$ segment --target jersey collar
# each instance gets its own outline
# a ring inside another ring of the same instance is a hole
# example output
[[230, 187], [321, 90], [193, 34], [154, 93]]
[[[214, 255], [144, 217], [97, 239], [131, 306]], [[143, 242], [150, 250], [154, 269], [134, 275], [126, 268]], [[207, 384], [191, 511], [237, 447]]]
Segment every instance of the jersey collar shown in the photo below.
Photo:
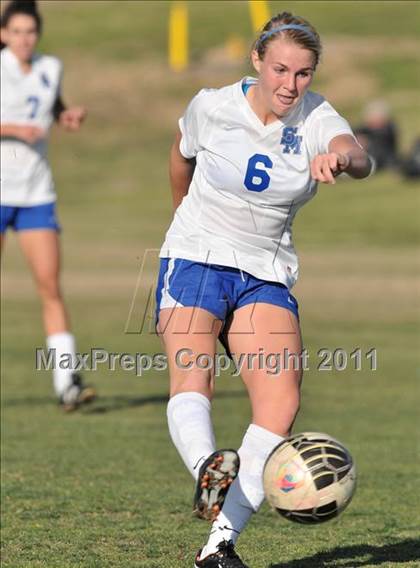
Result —
[[243, 91], [242, 87], [244, 83], [254, 85], [258, 83], [257, 79], [251, 76], [247, 76], [243, 78], [236, 84], [237, 88], [237, 94], [240, 104], [248, 119], [256, 129], [265, 134], [268, 134], [282, 128], [286, 125], [293, 123], [300, 111], [304, 97], [302, 99], [298, 104], [288, 115], [273, 122], [267, 125], [263, 124], [252, 108]]
[[19, 61], [12, 51], [6, 46], [1, 52], [1, 56], [3, 64], [7, 69], [12, 76], [19, 79], [24, 78], [29, 76], [33, 70], [35, 65], [39, 58], [39, 55], [35, 53], [32, 58], [32, 65], [30, 73], [24, 73], [21, 68]]

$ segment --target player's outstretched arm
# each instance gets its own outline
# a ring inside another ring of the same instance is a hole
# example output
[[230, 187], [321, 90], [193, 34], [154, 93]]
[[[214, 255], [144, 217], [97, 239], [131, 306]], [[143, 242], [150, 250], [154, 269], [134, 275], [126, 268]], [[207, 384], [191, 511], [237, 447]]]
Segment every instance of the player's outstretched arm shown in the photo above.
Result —
[[180, 131], [178, 131], [171, 149], [170, 156], [169, 169], [170, 181], [171, 185], [174, 211], [176, 210], [182, 201], [182, 200], [187, 194], [193, 175], [195, 167], [195, 160], [185, 158], [181, 153], [179, 148], [182, 135]]
[[325, 154], [319, 154], [311, 161], [311, 175], [314, 180], [335, 185], [335, 177], [344, 172], [354, 178], [361, 179], [366, 177], [372, 172], [373, 166], [373, 162], [367, 153], [355, 140], [351, 135], [340, 135], [332, 139], [328, 148], [329, 152]]

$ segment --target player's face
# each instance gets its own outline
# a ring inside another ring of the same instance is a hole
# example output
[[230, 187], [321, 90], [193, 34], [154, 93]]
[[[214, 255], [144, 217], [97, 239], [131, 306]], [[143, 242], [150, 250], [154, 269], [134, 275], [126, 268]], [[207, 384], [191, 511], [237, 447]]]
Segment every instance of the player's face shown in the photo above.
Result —
[[314, 55], [310, 50], [306, 49], [295, 43], [279, 38], [269, 43], [263, 60], [260, 60], [256, 51], [252, 53], [253, 64], [259, 75], [259, 92], [266, 110], [280, 117], [289, 113], [300, 101], [308, 89], [312, 81], [315, 65]]
[[32, 16], [24, 14], [17, 14], [11, 17], [6, 28], [2, 29], [2, 40], [6, 43], [9, 48], [15, 55], [19, 61], [26, 62], [32, 58], [38, 39], [38, 33], [35, 20]]

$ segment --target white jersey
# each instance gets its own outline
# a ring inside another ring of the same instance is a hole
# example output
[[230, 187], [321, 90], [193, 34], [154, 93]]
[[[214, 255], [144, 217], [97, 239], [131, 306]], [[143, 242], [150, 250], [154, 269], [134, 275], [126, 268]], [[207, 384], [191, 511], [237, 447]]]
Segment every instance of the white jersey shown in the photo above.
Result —
[[[1, 52], [1, 124], [16, 124], [37, 126], [45, 130], [47, 135], [53, 121], [52, 109], [59, 93], [62, 70], [61, 62], [57, 58], [43, 55], [35, 55], [30, 72], [26, 74], [21, 70], [18, 60], [8, 48], [4, 48]], [[56, 199], [51, 171], [47, 159], [47, 137], [31, 145], [13, 138], [1, 138], [1, 203], [5, 205], [18, 206], [32, 206], [51, 202]]]
[[179, 124], [182, 134], [180, 150], [185, 158], [196, 158], [196, 165], [189, 191], [176, 211], [160, 253], [160, 257], [172, 257], [238, 268], [264, 280], [284, 283], [289, 289], [295, 284], [298, 274], [298, 263], [292, 240], [292, 223], [298, 209], [315, 195], [317, 187], [310, 174], [310, 162], [317, 154], [327, 152], [329, 142], [335, 137], [342, 134], [354, 135], [349, 125], [322, 96], [309, 91], [289, 115], [264, 126], [250, 106], [243, 92], [243, 83], [256, 83], [254, 78], [246, 78], [234, 84], [220, 89], [202, 89], [192, 100]]

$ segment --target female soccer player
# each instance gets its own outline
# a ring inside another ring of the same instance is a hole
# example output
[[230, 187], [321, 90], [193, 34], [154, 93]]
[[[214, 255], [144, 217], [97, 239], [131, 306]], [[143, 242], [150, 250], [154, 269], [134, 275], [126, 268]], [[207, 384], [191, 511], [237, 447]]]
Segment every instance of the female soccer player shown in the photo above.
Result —
[[[171, 151], [170, 170], [175, 214], [160, 253], [161, 263], [157, 294], [158, 326], [168, 357], [171, 381], [168, 420], [171, 437], [184, 462], [196, 480], [195, 509], [198, 516], [214, 520], [208, 541], [195, 558], [195, 568], [245, 568], [233, 546], [253, 513], [257, 511], [263, 500], [262, 472], [267, 456], [289, 434], [299, 408], [301, 369], [293, 364], [276, 376], [260, 363], [260, 354], [302, 354], [297, 302], [290, 292], [298, 276], [298, 264], [292, 241], [292, 222], [299, 208], [315, 195], [318, 182], [334, 184], [336, 176], [343, 172], [355, 178], [365, 178], [373, 167], [367, 154], [357, 143], [349, 125], [322, 96], [309, 91], [321, 50], [320, 37], [310, 23], [289, 13], [282, 13], [272, 18], [265, 26], [252, 51], [252, 62], [259, 79], [247, 77], [222, 89], [203, 89], [192, 100], [179, 124], [180, 128]], [[232, 355], [246, 356], [241, 375], [248, 392], [252, 409], [252, 419], [238, 451], [216, 449], [210, 413], [215, 374], [203, 364], [202, 353], [213, 358], [219, 336]]]
[[[62, 101], [60, 89], [62, 66], [57, 58], [36, 53], [35, 49], [41, 32], [42, 22], [34, 1], [23, 0], [10, 2], [1, 16], [1, 41], [4, 48], [1, 52], [1, 161], [2, 165], [1, 184], [1, 244], [8, 225], [17, 231], [20, 244], [33, 273], [42, 302], [44, 323], [48, 348], [55, 350], [57, 364], [64, 353], [75, 356], [75, 340], [69, 329], [69, 321], [60, 291], [59, 280], [60, 255], [59, 250], [58, 225], [55, 212], [56, 197], [50, 168], [47, 159], [47, 142], [48, 132], [54, 119], [68, 131], [77, 131], [87, 114], [83, 107], [66, 108]], [[53, 373], [55, 391], [64, 410], [73, 410], [81, 404], [92, 400], [96, 394], [93, 389], [84, 385], [79, 375], [70, 369], [56, 368]]]

